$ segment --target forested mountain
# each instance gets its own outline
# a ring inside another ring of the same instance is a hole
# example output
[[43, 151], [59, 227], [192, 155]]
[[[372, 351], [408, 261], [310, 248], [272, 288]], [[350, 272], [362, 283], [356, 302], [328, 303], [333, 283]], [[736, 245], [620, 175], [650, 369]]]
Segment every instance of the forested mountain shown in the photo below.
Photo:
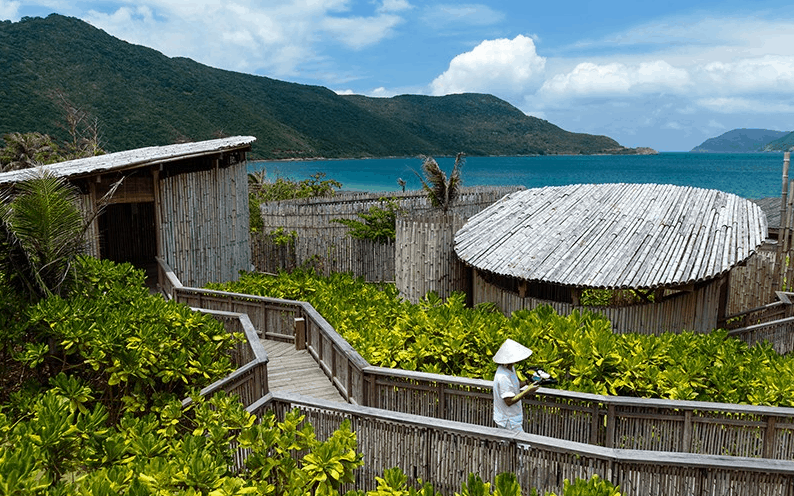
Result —
[[711, 138], [691, 150], [691, 152], [713, 152], [717, 153], [750, 152], [758, 152], [765, 151], [765, 146], [771, 142], [788, 134], [788, 132], [763, 129], [746, 129], [742, 128], [729, 131], [717, 137]]
[[769, 143], [764, 147], [764, 151], [794, 151], [794, 132], [786, 134], [785, 135]]
[[105, 149], [109, 151], [234, 135], [256, 135], [253, 158], [412, 156], [418, 154], [449, 155], [462, 151], [471, 155], [635, 153], [607, 137], [567, 132], [544, 120], [527, 116], [506, 102], [490, 95], [468, 94], [433, 97], [404, 95], [388, 99], [338, 95], [327, 88], [296, 84], [208, 67], [186, 58], [170, 58], [152, 49], [124, 42], [80, 20], [55, 14], [42, 18], [24, 18], [20, 22], [0, 21], [0, 133], [39, 131], [66, 140], [63, 105], [65, 101], [98, 119]]

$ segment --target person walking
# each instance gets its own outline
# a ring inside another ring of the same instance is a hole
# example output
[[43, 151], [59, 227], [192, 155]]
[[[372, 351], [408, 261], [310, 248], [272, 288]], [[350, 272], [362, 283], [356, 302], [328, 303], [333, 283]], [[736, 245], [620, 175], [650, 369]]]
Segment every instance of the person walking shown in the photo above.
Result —
[[519, 381], [515, 368], [515, 364], [528, 358], [533, 353], [530, 349], [511, 339], [507, 339], [493, 357], [493, 361], [499, 365], [494, 376], [493, 392], [494, 400], [494, 408], [493, 417], [495, 422], [499, 427], [515, 432], [523, 432], [523, 411], [521, 399], [536, 392], [539, 386], [535, 385], [528, 386], [528, 381]]

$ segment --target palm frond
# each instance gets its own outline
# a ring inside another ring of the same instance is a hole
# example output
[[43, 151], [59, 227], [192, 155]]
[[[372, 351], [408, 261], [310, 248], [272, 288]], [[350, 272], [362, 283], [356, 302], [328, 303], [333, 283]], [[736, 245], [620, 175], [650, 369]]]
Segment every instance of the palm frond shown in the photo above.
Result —
[[31, 297], [42, 297], [51, 294], [60, 294], [62, 285], [70, 276], [72, 259], [83, 250], [84, 221], [76, 202], [79, 193], [63, 179], [56, 177], [44, 170], [36, 173], [34, 177], [16, 184], [16, 191], [4, 194], [0, 199], [0, 230], [7, 249], [2, 264], [12, 269], [17, 283], [32, 292]]
[[422, 169], [424, 173], [424, 178], [415, 171], [414, 172], [421, 181], [423, 189], [427, 194], [429, 200], [434, 208], [440, 208], [446, 214], [458, 196], [462, 181], [462, 175], [461, 170], [465, 160], [465, 154], [461, 152], [456, 155], [454, 167], [448, 180], [446, 175], [439, 165], [436, 160], [431, 157], [422, 155], [419, 158], [423, 160]]

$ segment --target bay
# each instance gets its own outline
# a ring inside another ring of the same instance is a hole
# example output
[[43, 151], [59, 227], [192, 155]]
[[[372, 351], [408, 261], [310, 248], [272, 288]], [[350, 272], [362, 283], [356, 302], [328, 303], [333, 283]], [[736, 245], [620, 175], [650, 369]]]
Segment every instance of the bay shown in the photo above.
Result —
[[[670, 184], [720, 190], [750, 199], [780, 196], [782, 185], [783, 153], [734, 154], [666, 153], [654, 155], [620, 156], [607, 155], [512, 157], [467, 157], [462, 172], [463, 186], [494, 185], [519, 185], [529, 188], [575, 184], [627, 183], [645, 183]], [[418, 189], [422, 186], [415, 172], [421, 173], [421, 159], [415, 158], [285, 161], [249, 161], [248, 172], [265, 169], [268, 178], [272, 180], [278, 177], [300, 181], [318, 173], [325, 173], [325, 179], [333, 179], [342, 183], [342, 190], [379, 192], [400, 191], [399, 178], [406, 180], [406, 189]], [[453, 157], [436, 157], [440, 165], [449, 175], [454, 163]]]

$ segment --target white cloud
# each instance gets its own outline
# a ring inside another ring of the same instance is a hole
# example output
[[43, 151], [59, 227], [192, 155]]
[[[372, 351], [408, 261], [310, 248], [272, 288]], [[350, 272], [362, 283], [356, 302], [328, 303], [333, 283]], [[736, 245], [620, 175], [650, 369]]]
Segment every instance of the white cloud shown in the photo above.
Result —
[[376, 44], [391, 34], [393, 28], [403, 21], [400, 16], [383, 14], [375, 17], [354, 17], [350, 18], [332, 17], [325, 18], [321, 24], [321, 28], [330, 34], [339, 42], [353, 49], [359, 49]]
[[621, 63], [599, 64], [588, 62], [580, 63], [568, 74], [558, 74], [545, 81], [538, 94], [542, 100], [554, 99], [558, 100], [580, 98], [639, 95], [651, 93], [678, 92], [688, 87], [691, 81], [687, 71], [673, 66], [662, 60], [643, 62], [632, 67]]
[[0, 20], [13, 20], [15, 21], [19, 19], [19, 15], [20, 1], [12, 1], [0, 0]]
[[745, 113], [756, 114], [771, 114], [790, 113], [794, 112], [794, 103], [772, 99], [767, 100], [738, 96], [736, 97], [727, 97], [703, 98], [696, 100], [697, 104], [706, 109], [716, 112], [727, 114]]
[[351, 89], [347, 89], [343, 90], [332, 90], [338, 95], [352, 95], [357, 94]]
[[431, 83], [431, 90], [434, 95], [468, 92], [486, 92], [498, 95], [517, 95], [527, 91], [540, 83], [545, 67], [545, 58], [537, 55], [533, 39], [519, 34], [513, 39], [499, 39], [483, 41], [471, 51], [456, 56], [450, 63], [448, 69]]
[[711, 90], [729, 94], [749, 92], [790, 92], [794, 86], [794, 56], [786, 56], [768, 55], [760, 58], [745, 58], [730, 62], [711, 62], [701, 68], [705, 82]]
[[482, 26], [495, 24], [503, 20], [504, 16], [501, 12], [495, 11], [488, 6], [483, 4], [441, 4], [428, 7], [423, 14], [424, 22], [438, 29], [444, 30], [454, 28], [462, 25], [475, 26]]
[[392, 91], [388, 90], [384, 87], [379, 87], [367, 93], [367, 96], [374, 97], [381, 97], [386, 98], [394, 96], [397, 94]]
[[382, 4], [378, 7], [377, 12], [379, 13], [398, 12], [408, 10], [414, 8], [408, 1], [404, 0], [383, 0]]
[[188, 2], [177, 0], [143, 0], [138, 7], [123, 6], [108, 12], [90, 11], [83, 19], [123, 40], [154, 48], [170, 56], [185, 56], [214, 67], [244, 72], [265, 74], [281, 78], [291, 78], [303, 73], [310, 66], [314, 72], [317, 64], [327, 63], [326, 49], [330, 39], [343, 47], [356, 50], [377, 44], [390, 35], [402, 19], [396, 12], [409, 9], [411, 4], [404, 0], [385, 0], [369, 6], [373, 15], [352, 14], [350, 0], [289, 0], [278, 2], [258, 2], [254, 0], [238, 0], [228, 3], [211, 0], [195, 0]]

